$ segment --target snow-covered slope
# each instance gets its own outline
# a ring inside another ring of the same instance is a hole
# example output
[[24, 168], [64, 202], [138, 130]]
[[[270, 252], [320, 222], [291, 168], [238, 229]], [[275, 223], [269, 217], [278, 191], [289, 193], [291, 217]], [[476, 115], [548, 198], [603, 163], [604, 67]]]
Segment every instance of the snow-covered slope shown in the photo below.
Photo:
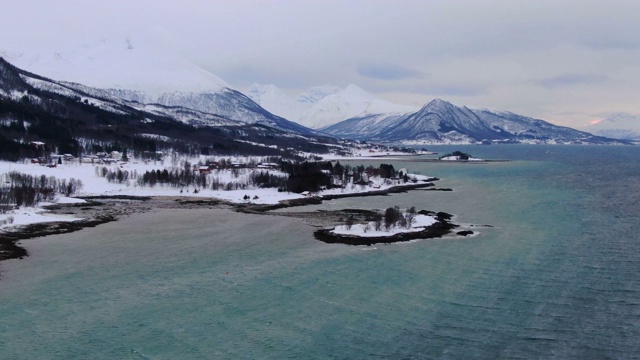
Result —
[[[300, 114], [303, 112], [311, 105], [302, 101], [298, 101], [295, 97], [285, 93], [273, 84], [267, 85], [262, 85], [255, 83], [245, 90], [246, 95], [265, 109], [272, 113], [290, 120], [297, 121]], [[311, 104], [315, 103], [315, 99]]]
[[407, 113], [415, 110], [415, 108], [396, 104], [380, 99], [358, 87], [352, 84], [337, 93], [328, 95], [324, 97], [316, 103], [299, 118], [299, 122], [303, 124], [308, 124], [310, 127], [319, 128], [325, 127], [355, 116], [360, 116], [372, 114], [389, 113]]
[[245, 123], [259, 123], [283, 130], [305, 135], [313, 135], [313, 131], [268, 112], [243, 94], [230, 88], [227, 83], [214, 74], [185, 59], [172, 49], [167, 48], [151, 36], [131, 36], [127, 38], [115, 39], [104, 39], [95, 43], [52, 53], [39, 53], [20, 51], [3, 51], [9, 61], [19, 67], [57, 79], [67, 81], [67, 86], [72, 87], [77, 83], [93, 88], [101, 89], [101, 93], [111, 98], [119, 98], [144, 104], [158, 104], [170, 107], [177, 106], [191, 109]]
[[259, 124], [249, 124], [184, 107], [137, 103], [112, 96], [109, 91], [98, 89], [75, 83], [57, 81], [17, 68], [0, 57], [0, 128], [0, 157], [13, 160], [21, 158], [38, 156], [38, 149], [28, 145], [32, 140], [47, 144], [47, 151], [58, 151], [76, 156], [86, 151], [97, 151], [93, 146], [118, 146], [139, 152], [172, 149], [179, 151], [226, 154], [292, 155], [297, 151], [325, 153], [331, 148], [341, 148], [335, 140], [327, 137], [305, 136], [295, 131], [296, 127], [312, 132], [297, 124], [285, 120], [277, 125], [292, 124], [293, 131], [284, 131]]
[[617, 113], [601, 121], [587, 127], [586, 130], [597, 135], [620, 139], [633, 140], [640, 140], [640, 115], [634, 115], [626, 113]]
[[[81, 84], [61, 81], [55, 81], [27, 72], [23, 72], [17, 77], [27, 85], [31, 86], [36, 89], [61, 95], [99, 108], [112, 113], [121, 115], [130, 114], [134, 109], [161, 116], [169, 117], [181, 122], [192, 125], [201, 126], [238, 126], [244, 123], [226, 118], [216, 115], [178, 106], [170, 107], [157, 104], [144, 104], [133, 101], [129, 101], [117, 96], [114, 96], [111, 91], [89, 87]], [[22, 96], [30, 90], [26, 88], [17, 95]], [[7, 64], [3, 59], [3, 63], [0, 69], [8, 69]], [[7, 76], [0, 76], [1, 81], [6, 81]]]
[[30, 50], [7, 52], [3, 56], [17, 66], [55, 79], [81, 83], [91, 87], [124, 89], [144, 92], [147, 97], [145, 102], [151, 102], [165, 92], [179, 91], [194, 92], [216, 92], [228, 86], [222, 79], [165, 48], [148, 35], [141, 35], [115, 39], [102, 39], [94, 43], [47, 53], [38, 53]]
[[612, 139], [597, 137], [587, 133], [565, 127], [556, 126], [547, 122], [511, 113], [483, 109], [477, 110], [454, 105], [439, 98], [430, 102], [417, 112], [404, 115], [370, 115], [349, 119], [321, 130], [338, 137], [410, 144], [429, 143], [469, 143], [492, 142], [554, 143], [613, 143]]
[[287, 94], [282, 91], [274, 85], [264, 85], [254, 84], [247, 91], [247, 95], [263, 107], [273, 113], [295, 121], [311, 128], [322, 128], [352, 117], [384, 113], [407, 113], [417, 110], [411, 107], [392, 103], [378, 98], [355, 85], [350, 85], [343, 89], [329, 86], [314, 87], [296, 96]]

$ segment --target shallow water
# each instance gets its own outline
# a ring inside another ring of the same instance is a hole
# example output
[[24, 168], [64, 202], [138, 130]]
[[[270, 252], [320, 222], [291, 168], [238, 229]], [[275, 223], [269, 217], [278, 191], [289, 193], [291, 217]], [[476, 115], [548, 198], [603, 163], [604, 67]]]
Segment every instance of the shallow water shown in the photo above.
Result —
[[264, 358], [510, 358], [634, 358], [640, 351], [640, 299], [638, 226], [640, 185], [639, 147], [570, 146], [513, 146], [438, 147], [431, 150], [446, 152], [458, 149], [479, 157], [517, 161], [483, 164], [450, 164], [398, 161], [394, 166], [442, 178], [437, 187], [452, 187], [454, 192], [415, 191], [383, 197], [349, 198], [331, 201], [308, 209], [383, 208], [395, 205], [456, 213], [458, 222], [495, 225], [473, 238], [449, 238], [363, 248], [320, 243], [312, 238], [313, 229], [302, 220], [272, 216], [239, 215], [225, 210], [159, 211], [67, 235], [24, 241], [33, 256], [0, 264], [0, 359], [68, 358], [159, 359]]

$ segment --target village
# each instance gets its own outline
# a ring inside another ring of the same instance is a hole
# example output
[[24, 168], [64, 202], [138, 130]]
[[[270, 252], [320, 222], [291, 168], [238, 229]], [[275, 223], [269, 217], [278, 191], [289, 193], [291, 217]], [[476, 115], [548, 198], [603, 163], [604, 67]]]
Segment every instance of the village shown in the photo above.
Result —
[[[81, 202], [84, 196], [159, 196], [208, 197], [236, 203], [273, 204], [294, 199], [374, 192], [405, 184], [423, 183], [435, 179], [428, 176], [410, 173], [405, 169], [395, 169], [390, 165], [372, 166], [341, 164], [340, 159], [348, 160], [352, 157], [324, 160], [309, 160], [322, 158], [314, 154], [308, 154], [300, 161], [287, 160], [280, 157], [241, 156], [229, 157], [204, 156], [188, 157], [173, 151], [146, 151], [128, 155], [126, 149], [74, 155], [66, 153], [59, 154], [45, 151], [46, 144], [32, 141], [31, 145], [41, 156], [15, 162], [0, 161], [0, 175], [2, 179], [0, 200], [4, 205], [0, 221], [12, 216], [14, 224], [39, 222], [44, 211], [42, 207], [52, 203]], [[367, 144], [361, 144], [351, 153], [361, 155], [380, 154], [384, 147], [377, 148]], [[16, 203], [17, 188], [23, 189], [20, 193], [29, 194], [29, 199], [20, 198], [21, 205]], [[55, 190], [44, 184], [59, 184]], [[50, 217], [45, 221], [56, 221], [56, 217]]]

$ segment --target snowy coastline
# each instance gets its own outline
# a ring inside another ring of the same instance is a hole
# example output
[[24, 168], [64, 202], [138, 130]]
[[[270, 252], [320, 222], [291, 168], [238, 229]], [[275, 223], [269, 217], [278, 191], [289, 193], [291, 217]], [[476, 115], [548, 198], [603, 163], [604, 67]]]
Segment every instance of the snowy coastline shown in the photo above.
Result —
[[[274, 209], [310, 204], [316, 204], [326, 200], [348, 197], [376, 196], [434, 186], [431, 182], [438, 178], [421, 175], [411, 175], [413, 181], [406, 183], [389, 182], [375, 177], [369, 185], [355, 184], [339, 188], [327, 189], [314, 193], [301, 194], [288, 192], [280, 192], [274, 188], [265, 188], [217, 191], [209, 189], [179, 188], [167, 186], [144, 187], [132, 185], [128, 183], [110, 183], [105, 178], [98, 176], [98, 165], [71, 163], [51, 168], [36, 164], [24, 163], [0, 162], [0, 173], [15, 171], [30, 175], [63, 178], [74, 178], [81, 181], [83, 185], [81, 192], [73, 197], [57, 196], [52, 202], [40, 203], [32, 207], [20, 207], [0, 215], [0, 260], [25, 256], [27, 252], [16, 244], [19, 240], [69, 232], [111, 221], [133, 214], [151, 211], [158, 208], [175, 208], [179, 209], [222, 206], [230, 207], [239, 212], [260, 213]], [[110, 168], [141, 172], [159, 168], [158, 164], [139, 162], [113, 164]], [[220, 171], [217, 176], [226, 176], [231, 180], [231, 171]]]
[[[234, 190], [214, 190], [206, 188], [196, 188], [192, 186], [178, 187], [159, 184], [153, 187], [139, 186], [133, 181], [126, 181], [121, 183], [109, 182], [103, 177], [97, 175], [98, 171], [103, 168], [141, 174], [147, 171], [172, 167], [164, 162], [148, 162], [138, 161], [107, 165], [96, 165], [73, 162], [55, 167], [48, 167], [37, 164], [0, 161], [0, 174], [14, 171], [35, 176], [55, 177], [61, 179], [73, 178], [81, 181], [83, 185], [76, 197], [58, 197], [53, 201], [57, 204], [73, 202], [81, 203], [83, 197], [100, 196], [169, 197], [173, 196], [189, 198], [208, 198], [238, 204], [274, 205], [292, 200], [313, 197], [328, 199], [379, 193], [397, 186], [411, 188], [416, 183], [402, 184], [394, 183], [377, 178], [371, 179], [372, 183], [368, 185], [351, 185], [342, 187], [322, 190], [318, 192], [304, 194], [289, 192], [281, 192], [274, 188], [249, 188]], [[80, 219], [48, 215], [46, 207], [52, 203], [41, 203], [33, 207], [16, 209], [0, 215], [0, 230], [19, 225], [55, 221], [75, 221]], [[256, 169], [225, 169], [216, 171], [209, 176], [222, 183], [243, 183]], [[436, 180], [434, 177], [410, 174], [417, 184], [422, 184]], [[270, 168], [269, 173], [280, 173]]]

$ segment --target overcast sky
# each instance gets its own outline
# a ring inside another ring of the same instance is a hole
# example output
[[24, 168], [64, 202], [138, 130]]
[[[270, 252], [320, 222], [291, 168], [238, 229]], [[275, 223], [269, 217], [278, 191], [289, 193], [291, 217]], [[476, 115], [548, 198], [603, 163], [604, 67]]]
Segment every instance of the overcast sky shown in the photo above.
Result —
[[36, 51], [53, 50], [111, 36], [126, 36], [140, 32], [154, 32], [167, 45], [223, 79], [235, 88], [242, 89], [254, 82], [276, 85], [284, 90], [293, 91], [326, 84], [344, 87], [352, 83], [390, 101], [418, 106], [439, 97], [457, 104], [506, 110], [576, 128], [616, 111], [640, 114], [640, 1], [540, 0], [533, 1], [431, 0], [402, 1], [352, 0], [213, 1], [201, 0], [3, 0], [0, 15], [0, 50], [18, 46]]

